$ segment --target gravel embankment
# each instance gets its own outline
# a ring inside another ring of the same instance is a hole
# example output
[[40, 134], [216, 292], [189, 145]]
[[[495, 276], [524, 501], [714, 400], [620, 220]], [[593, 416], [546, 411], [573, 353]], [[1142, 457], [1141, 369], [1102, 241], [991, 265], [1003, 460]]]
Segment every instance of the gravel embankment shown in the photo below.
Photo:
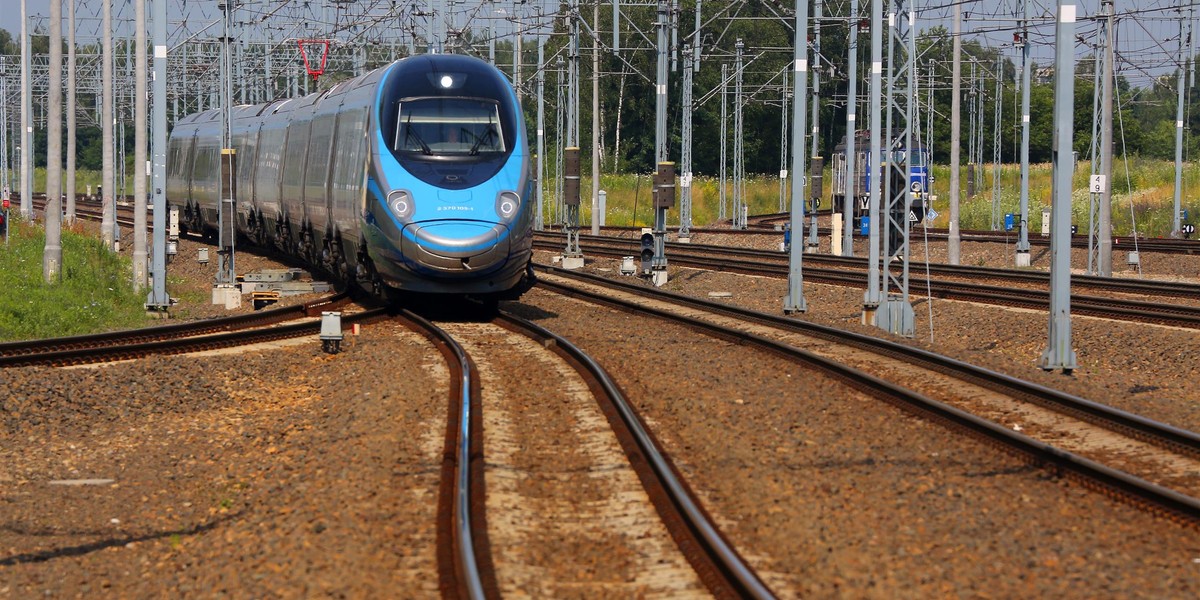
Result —
[[[348, 339], [341, 355], [324, 355], [316, 339], [201, 357], [183, 356], [81, 369], [8, 369], [0, 373], [0, 514], [0, 597], [284, 596], [429, 597], [438, 595], [433, 524], [446, 411], [443, 358], [423, 339], [392, 325], [375, 325]], [[640, 408], [723, 528], [775, 589], [787, 597], [1037, 596], [1042, 597], [1195, 597], [1200, 590], [1195, 533], [1029, 467], [934, 425], [871, 401], [782, 361], [689, 332], [534, 290], [514, 309], [573, 339], [605, 364]], [[1076, 317], [1073, 340], [1081, 365], [1070, 378], [1035, 368], [1047, 334], [1045, 314], [935, 299], [932, 342], [926, 303], [915, 298], [918, 336], [913, 343], [1194, 430], [1198, 428], [1194, 332]], [[778, 313], [786, 281], [674, 269], [668, 289], [706, 296], [711, 291], [733, 291], [730, 302]], [[208, 304], [215, 264], [195, 265], [195, 243], [185, 239], [169, 272], [180, 318], [229, 313]], [[859, 323], [861, 290], [806, 284], [809, 320], [881, 335]], [[509, 381], [510, 428], [552, 412], [533, 410], [548, 370], [528, 376], [527, 390]], [[632, 574], [607, 566], [584, 573], [550, 573], [564, 583], [625, 576], [618, 590], [638, 589]], [[518, 445], [522, 469], [533, 470], [555, 456], [542, 445]], [[1004, 260], [1003, 248], [965, 246], [964, 260]], [[1154, 268], [1183, 277], [1197, 258], [1172, 257]], [[61, 485], [52, 481], [113, 478], [112, 485]], [[587, 270], [615, 275], [617, 263], [598, 261]], [[241, 253], [239, 273], [260, 260]], [[533, 557], [547, 548], [509, 549]], [[554, 463], [535, 478], [554, 478]], [[597, 523], [598, 530], [613, 532], [618, 524]], [[1147, 271], [1158, 255], [1144, 254]]]

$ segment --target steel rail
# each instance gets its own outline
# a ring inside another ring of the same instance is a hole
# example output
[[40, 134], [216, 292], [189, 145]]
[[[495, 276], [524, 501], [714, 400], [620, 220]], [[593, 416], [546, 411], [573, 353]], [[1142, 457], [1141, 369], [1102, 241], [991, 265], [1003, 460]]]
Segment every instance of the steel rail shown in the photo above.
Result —
[[72, 350], [130, 345], [224, 332], [228, 332], [268, 325], [301, 318], [319, 315], [321, 311], [343, 305], [350, 301], [349, 295], [343, 291], [305, 304], [277, 308], [248, 314], [167, 325], [86, 335], [0, 343], [0, 357], [41, 355]]
[[687, 326], [735, 343], [747, 345], [812, 367], [838, 379], [850, 387], [884, 400], [905, 410], [967, 433], [1025, 460], [1076, 479], [1083, 484], [1099, 486], [1117, 498], [1145, 506], [1192, 526], [1200, 526], [1200, 500], [1161, 486], [1078, 455], [1028, 437], [1003, 426], [856, 369], [781, 342], [736, 329], [732, 329], [692, 317], [581, 289], [562, 286], [541, 279], [538, 286], [634, 313], [653, 316]]
[[539, 269], [562, 277], [594, 284], [644, 297], [725, 315], [739, 319], [846, 345], [957, 377], [985, 388], [1018, 398], [1183, 454], [1200, 460], [1200, 434], [1063, 392], [926, 350], [884, 339], [801, 320], [779, 316], [634, 284], [537, 264]]
[[[677, 545], [716, 597], [775, 598], [773, 594], [724, 537], [634, 409], [616, 383], [601, 365], [568, 340], [534, 323], [503, 311], [498, 318], [500, 325], [543, 343], [550, 341], [554, 350], [575, 366], [594, 391], [598, 386], [600, 393], [595, 394], [606, 414], [615, 413], [618, 418], [609, 420], [627, 453], [631, 464], [637, 472], [667, 526], [678, 522], [685, 530], [669, 527], [676, 538]], [[625, 445], [627, 441], [636, 445], [633, 449]]]
[[[1133, 236], [1115, 236], [1113, 246], [1114, 250], [1150, 252], [1169, 254], [1200, 254], [1200, 240], [1165, 238], [1152, 238], [1138, 237], [1135, 244]], [[725, 234], [737, 236], [770, 235], [780, 235], [783, 230], [782, 225], [763, 225], [752, 225], [746, 229], [735, 229], [720, 227], [693, 227], [689, 229], [692, 233], [715, 234]], [[962, 240], [968, 242], [1016, 244], [1016, 234], [986, 230], [961, 230]], [[931, 240], [944, 241], [948, 235], [947, 230], [940, 228], [914, 228], [911, 234], [912, 238], [919, 240], [927, 236]], [[604, 226], [601, 230], [621, 232], [640, 232], [641, 226]], [[1071, 240], [1072, 248], [1087, 248], [1087, 235], [1074, 235]], [[1030, 235], [1030, 244], [1038, 246], [1049, 246], [1048, 238]], [[832, 233], [828, 227], [818, 227], [819, 236], [827, 237]], [[865, 241], [864, 237], [856, 235], [855, 237]]]
[[439, 490], [438, 513], [438, 548], [439, 575], [444, 596], [454, 594], [461, 598], [479, 600], [489, 597], [484, 589], [496, 589], [493, 581], [486, 586], [479, 565], [488, 560], [477, 557], [477, 550], [486, 547], [486, 526], [483, 522], [473, 523], [474, 507], [482, 504], [482, 424], [480, 418], [472, 418], [480, 406], [480, 387], [474, 364], [467, 352], [450, 334], [427, 319], [404, 308], [397, 317], [433, 343], [445, 359], [451, 372], [450, 407], [442, 465], [442, 483]]
[[[172, 355], [219, 349], [311, 335], [320, 331], [321, 325], [320, 320], [254, 329], [246, 329], [213, 335], [137, 343], [51, 351], [35, 354], [0, 356], [0, 367], [43, 366], [65, 366], [136, 359], [156, 355]], [[386, 316], [386, 309], [375, 309], [359, 313], [343, 316], [341, 322], [343, 326], [355, 323], [368, 323]]]
[[[1174, 297], [1200, 298], [1200, 284], [1142, 279], [1118, 278], [1073, 274], [1071, 278], [1072, 286], [1094, 288], [1103, 290]], [[1044, 285], [1049, 285], [1049, 273], [1042, 271], [919, 262], [915, 261], [910, 264], [914, 270], [927, 271], [931, 274], [980, 279], [998, 279]], [[674, 254], [692, 255], [696, 253], [718, 254], [747, 260], [758, 259], [785, 264], [789, 255], [779, 251], [698, 244], [683, 244], [671, 242], [668, 246]], [[866, 268], [866, 259], [861, 257], [847, 257], [824, 254], [806, 254], [804, 260], [809, 265], [817, 264], [862, 269]], [[636, 244], [637, 240], [604, 236], [581, 235], [580, 239], [591, 244], [618, 246]], [[537, 233], [538, 237], [557, 238], [543, 233]]]
[[[1072, 313], [1082, 315], [1200, 329], [1200, 307], [1172, 305], [1078, 295], [1072, 295]], [[911, 280], [912, 289], [927, 289], [933, 297], [1046, 310], [1049, 304], [1047, 292], [964, 282], [933, 281], [915, 278]], [[772, 277], [786, 277], [787, 271], [786, 265], [772, 265], [726, 258], [719, 259], [675, 253], [671, 258], [673, 265]], [[805, 279], [814, 282], [861, 288], [865, 283], [861, 275], [841, 269], [810, 267], [805, 269]], [[584, 250], [607, 256], [618, 257], [625, 252], [620, 249], [610, 249], [587, 246]], [[534, 247], [548, 249], [559, 248], [538, 239]]]

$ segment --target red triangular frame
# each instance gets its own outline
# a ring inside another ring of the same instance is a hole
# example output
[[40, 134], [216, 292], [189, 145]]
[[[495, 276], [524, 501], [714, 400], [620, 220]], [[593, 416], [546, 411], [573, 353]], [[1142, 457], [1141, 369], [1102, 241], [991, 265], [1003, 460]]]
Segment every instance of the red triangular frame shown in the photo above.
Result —
[[[323, 73], [327, 63], [330, 41], [326, 39], [301, 39], [297, 41], [306, 70], [315, 82]], [[306, 46], [319, 46], [321, 47], [321, 57], [319, 66], [314, 66], [310, 60]]]

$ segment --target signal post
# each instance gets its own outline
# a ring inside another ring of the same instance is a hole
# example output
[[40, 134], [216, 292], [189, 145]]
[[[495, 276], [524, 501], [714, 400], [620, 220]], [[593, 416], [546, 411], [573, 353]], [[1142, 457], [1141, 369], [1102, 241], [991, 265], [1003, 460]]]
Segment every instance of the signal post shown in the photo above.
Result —
[[563, 150], [564, 196], [563, 200], [566, 212], [565, 230], [566, 234], [566, 247], [562, 256], [562, 268], [573, 270], [583, 268], [585, 261], [579, 246], [581, 183], [580, 147], [568, 147]]
[[665, 255], [666, 211], [675, 206], [675, 162], [659, 162], [654, 176], [653, 195], [653, 201], [655, 209], [655, 219], [653, 232], [653, 256], [650, 267], [650, 275], [652, 283], [657, 287], [665, 285], [668, 281], [667, 259]]

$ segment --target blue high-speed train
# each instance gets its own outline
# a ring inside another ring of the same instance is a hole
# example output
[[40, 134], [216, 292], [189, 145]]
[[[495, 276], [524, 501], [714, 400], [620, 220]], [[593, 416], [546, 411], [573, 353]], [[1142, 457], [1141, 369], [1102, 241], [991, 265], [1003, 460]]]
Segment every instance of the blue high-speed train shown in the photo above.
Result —
[[[530, 160], [523, 116], [510, 81], [486, 61], [458, 55], [424, 55], [407, 58], [308, 96], [233, 109], [232, 146], [236, 153], [236, 228], [238, 235], [255, 245], [278, 248], [347, 281], [354, 280], [380, 294], [389, 289], [422, 293], [471, 295], [492, 299], [517, 296], [531, 284], [532, 222]], [[171, 133], [168, 150], [168, 202], [181, 208], [181, 224], [190, 231], [213, 233], [218, 229], [218, 205], [223, 194], [220, 175], [222, 118], [220, 110], [210, 110], [181, 118]]]

